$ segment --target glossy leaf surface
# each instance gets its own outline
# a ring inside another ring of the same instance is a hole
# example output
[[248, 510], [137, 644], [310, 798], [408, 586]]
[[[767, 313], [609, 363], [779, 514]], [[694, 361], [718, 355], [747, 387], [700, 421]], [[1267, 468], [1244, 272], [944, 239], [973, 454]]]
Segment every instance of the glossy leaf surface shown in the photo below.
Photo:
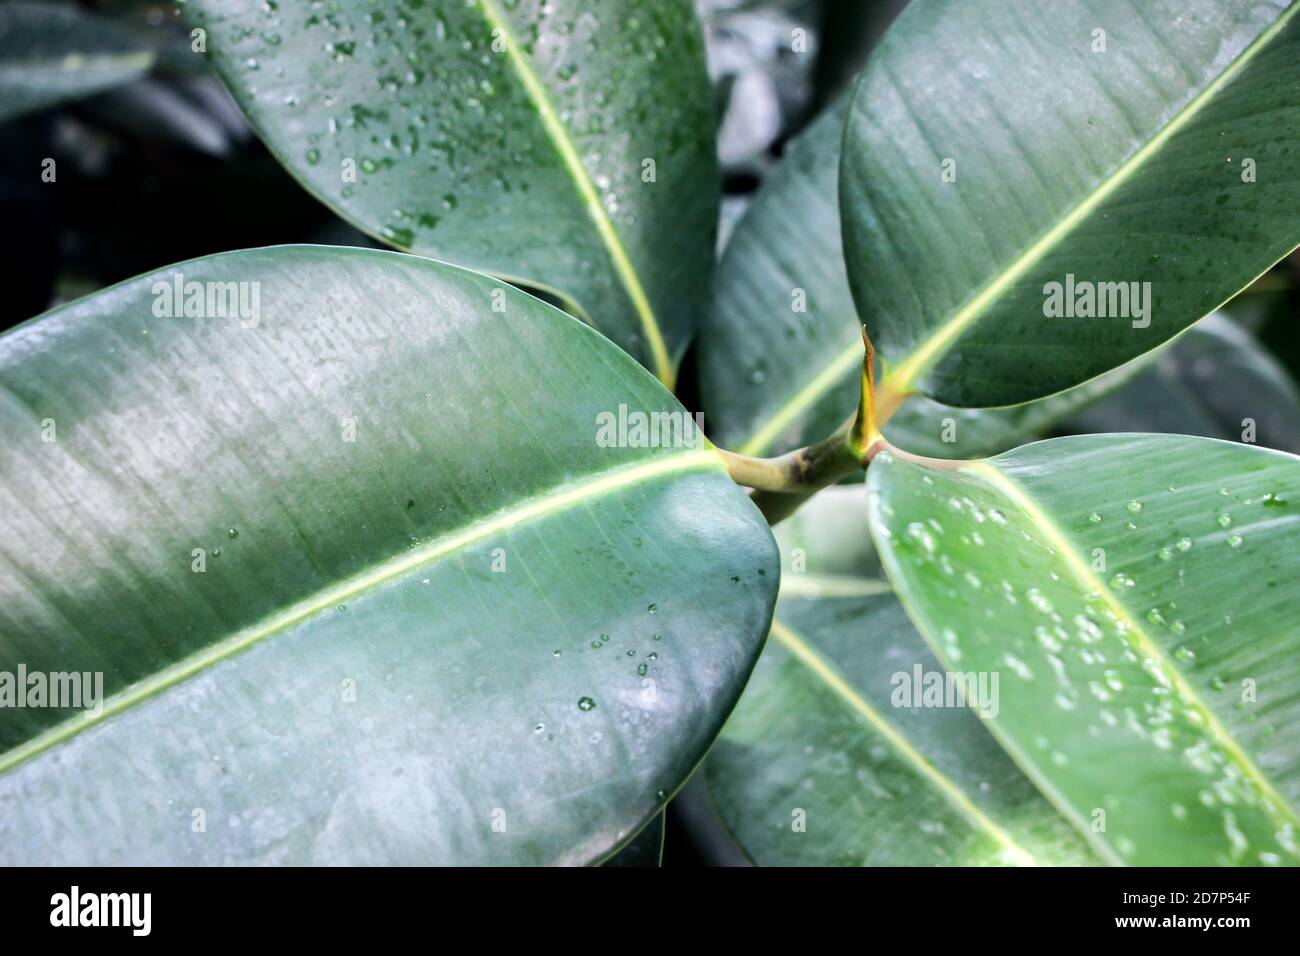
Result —
[[0, 5], [0, 122], [71, 99], [97, 93], [137, 77], [149, 69], [154, 55], [117, 24], [68, 4], [28, 2], [21, 0]]
[[923, 699], [899, 697], [918, 672], [935, 676], [941, 669], [880, 574], [868, 537], [864, 489], [836, 488], [824, 492], [778, 529], [783, 555], [783, 586], [773, 630], [751, 681], [704, 766], [713, 806], [748, 855], [763, 865], [1019, 865], [1096, 862], [1086, 844], [1020, 772], [961, 699], [948, 701], [952, 706], [919, 706]]
[[1098, 432], [1127, 431], [1164, 432], [1255, 443], [1291, 453], [1300, 453], [1300, 389], [1287, 370], [1248, 332], [1222, 314], [1215, 314], [1196, 324], [1122, 388], [1065, 424], [1074, 430]]
[[401, 249], [436, 257], [558, 293], [599, 329], [668, 381], [696, 325], [711, 271], [719, 189], [711, 104], [698, 23], [689, 0], [628, 3], [623, 0], [541, 0], [407, 3], [393, 0], [362, 4], [267, 4], [259, 0], [192, 0], [187, 17], [208, 31], [211, 58], [268, 146], [303, 184], [355, 226]]
[[1159, 345], [1242, 290], [1300, 242], [1300, 7], [1280, 0], [1159, 0], [1130, 4], [1085, 0], [1046, 4], [1027, 0], [916, 0], [896, 21], [870, 59], [855, 93], [846, 131], [840, 195], [848, 269], [855, 300], [888, 366], [887, 384], [896, 394], [917, 390], [948, 405], [1003, 406], [1042, 397], [1091, 379]]
[[[860, 327], [844, 267], [836, 187], [845, 102], [829, 110], [791, 147], [763, 186], [727, 246], [716, 275], [713, 306], [702, 329], [698, 346], [701, 395], [707, 431], [715, 442], [746, 454], [772, 455], [813, 443], [829, 434], [857, 409], [863, 348]], [[953, 458], [994, 454], [1042, 434], [1055, 422], [1111, 391], [1137, 371], [1128, 366], [1057, 396], [1008, 408], [974, 410], [947, 406], [921, 397], [910, 399], [884, 428], [892, 442], [915, 453]]]
[[887, 571], [909, 611], [944, 666], [1000, 674], [1000, 712], [986, 724], [1042, 790], [1109, 861], [1143, 865], [1295, 864], [1300, 800], [1300, 597], [1294, 585], [1300, 573], [1300, 460], [1283, 453], [1204, 439], [1161, 435], [1104, 435], [1044, 441], [959, 470], [934, 471], [882, 455], [868, 470], [873, 529]]
[[[583, 863], [600, 861], [655, 815], [703, 755], [744, 684], [768, 625], [779, 570], [769, 529], [711, 450], [599, 441], [597, 416], [619, 409], [684, 414], [674, 398], [624, 353], [571, 317], [494, 279], [414, 256], [328, 247], [278, 247], [202, 258], [132, 280], [16, 328], [0, 340], [0, 671], [103, 673], [104, 702], [97, 716], [54, 708], [0, 708], [0, 861], [7, 863]], [[166, 299], [179, 280], [209, 296], [242, 291], [226, 319], [184, 294], [177, 315]]]

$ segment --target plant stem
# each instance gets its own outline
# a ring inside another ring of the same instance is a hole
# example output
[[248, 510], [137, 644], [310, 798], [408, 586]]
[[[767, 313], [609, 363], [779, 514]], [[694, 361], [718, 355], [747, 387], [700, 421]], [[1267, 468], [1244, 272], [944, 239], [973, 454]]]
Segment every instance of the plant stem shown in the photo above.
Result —
[[757, 492], [750, 498], [771, 527], [773, 526], [793, 514], [816, 493], [815, 489], [804, 492], [790, 493]]
[[761, 492], [794, 494], [818, 489], [841, 479], [863, 467], [861, 457], [854, 451], [850, 439], [855, 418], [851, 418], [829, 437], [817, 443], [774, 458], [757, 458], [717, 449], [727, 465], [730, 475], [736, 482]]
[[878, 454], [887, 450], [900, 459], [940, 470], [952, 470], [965, 465], [966, 461], [937, 459], [911, 454], [890, 444], [879, 430], [905, 400], [906, 394], [894, 390], [887, 378], [877, 390], [874, 375], [874, 350], [864, 325], [862, 332], [864, 346], [861, 397], [858, 410], [831, 435], [819, 442], [774, 458], [759, 458], [716, 449], [723, 459], [733, 480], [755, 490], [752, 500], [772, 526], [792, 514], [818, 491], [869, 465]]
[[861, 397], [858, 411], [826, 439], [775, 458], [757, 458], [718, 449], [734, 481], [756, 490], [752, 499], [772, 525], [791, 514], [816, 492], [865, 467], [867, 451], [880, 436], [872, 410], [874, 378], [874, 350], [863, 326], [864, 356]]
[[755, 458], [717, 449], [727, 465], [731, 477], [738, 483], [755, 489], [754, 501], [772, 525], [791, 514], [817, 491], [861, 469], [863, 465], [860, 453], [854, 449], [852, 438], [856, 416], [847, 421], [829, 437], [817, 443], [771, 459]]

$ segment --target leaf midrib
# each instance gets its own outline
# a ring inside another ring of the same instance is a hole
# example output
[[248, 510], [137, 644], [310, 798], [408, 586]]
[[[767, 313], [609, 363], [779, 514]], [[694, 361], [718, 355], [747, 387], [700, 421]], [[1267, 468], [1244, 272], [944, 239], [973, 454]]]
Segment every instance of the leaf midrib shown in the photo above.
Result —
[[684, 453], [658, 456], [650, 461], [616, 468], [563, 485], [454, 531], [439, 536], [416, 548], [365, 569], [211, 645], [106, 698], [101, 713], [92, 716], [89, 712], [74, 716], [0, 755], [0, 775], [79, 734], [141, 704], [192, 677], [243, 652], [329, 608], [354, 600], [356, 596], [384, 585], [407, 572], [443, 558], [489, 536], [652, 478], [709, 467], [725, 472], [725, 466], [715, 450], [697, 450]]
[[1277, 791], [1268, 779], [1222, 724], [1216, 714], [1147, 632], [1136, 615], [1094, 574], [1089, 565], [1077, 552], [1073, 542], [1025, 490], [1006, 474], [987, 461], [977, 461], [965, 466], [960, 470], [978, 477], [1009, 499], [1029, 517], [1062, 556], [1070, 570], [1084, 589], [1098, 593], [1115, 615], [1127, 625], [1127, 631], [1133, 636], [1136, 648], [1153, 666], [1158, 668], [1187, 704], [1198, 712], [1215, 741], [1259, 790], [1266, 813], [1278, 822], [1300, 828], [1300, 815]]
[[783, 429], [844, 381], [847, 375], [861, 366], [863, 347], [860, 339], [855, 333], [853, 343], [838, 354], [784, 404], [737, 449], [743, 455], [758, 455], [764, 452]]
[[781, 596], [795, 598], [820, 598], [861, 597], [893, 593], [893, 586], [887, 579], [857, 575], [787, 572], [782, 574], [780, 584]]
[[969, 799], [957, 784], [939, 770], [837, 673], [833, 666], [795, 632], [774, 617], [770, 632], [795, 658], [849, 707], [868, 722], [890, 745], [894, 750], [936, 789], [978, 830], [985, 832], [1002, 846], [1021, 865], [1036, 866], [1037, 862], [1031, 853], [1021, 846], [1000, 826]]
[[[79, 64], [96, 68], [115, 67], [122, 69], [146, 69], [154, 63], [154, 53], [144, 50], [83, 53], [74, 54], [81, 59]], [[65, 65], [68, 54], [58, 57], [8, 60], [0, 64], [0, 74], [8, 75], [12, 74], [22, 77], [35, 73], [43, 74], [48, 73], [67, 75], [70, 71]]]
[[506, 19], [496, 5], [495, 0], [474, 0], [491, 28], [500, 30], [507, 57], [534, 106], [568, 173], [574, 184], [637, 314], [651, 351], [655, 374], [666, 387], [672, 390], [675, 384], [675, 370], [652, 307], [626, 250], [575, 147], [544, 86], [524, 54]]
[[982, 317], [988, 307], [1054, 248], [1067, 235], [1085, 220], [1178, 132], [1184, 127], [1274, 39], [1300, 10], [1300, 3], [1292, 3], [1229, 64], [1164, 125], [1032, 244], [914, 349], [886, 375], [884, 384], [899, 394], [910, 393], [919, 377], [931, 369], [946, 353], [948, 348]]

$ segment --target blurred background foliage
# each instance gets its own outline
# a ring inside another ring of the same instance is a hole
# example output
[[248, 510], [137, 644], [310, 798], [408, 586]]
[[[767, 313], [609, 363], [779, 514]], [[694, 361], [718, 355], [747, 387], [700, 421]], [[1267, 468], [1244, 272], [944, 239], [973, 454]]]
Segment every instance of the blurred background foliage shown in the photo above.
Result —
[[[0, 120], [0, 200], [6, 237], [5, 273], [10, 294], [0, 329], [8, 328], [49, 308], [165, 264], [226, 250], [296, 242], [376, 246], [300, 188], [263, 147], [202, 55], [196, 55], [174, 4], [136, 0], [84, 0], [45, 5], [95, 16], [88, 29], [152, 53], [150, 65], [124, 84]], [[716, 113], [724, 196], [719, 247], [790, 139], [850, 84], [877, 40], [907, 0], [696, 0], [706, 40]], [[1054, 434], [1106, 431], [1165, 431], [1241, 440], [1242, 418], [1270, 414], [1269, 434], [1284, 436], [1285, 449], [1300, 453], [1300, 255], [1293, 254], [1243, 292], [1218, 316], [1193, 328], [1130, 383], [1056, 428]], [[745, 860], [718, 824], [697, 779], [669, 807], [664, 863], [737, 865]], [[688, 408], [696, 407], [691, 358], [688, 353], [679, 393]], [[26, 53], [11, 26], [8, 39], [0, 32], [0, 51]], [[51, 157], [58, 164], [56, 185], [42, 181], [42, 164]]]

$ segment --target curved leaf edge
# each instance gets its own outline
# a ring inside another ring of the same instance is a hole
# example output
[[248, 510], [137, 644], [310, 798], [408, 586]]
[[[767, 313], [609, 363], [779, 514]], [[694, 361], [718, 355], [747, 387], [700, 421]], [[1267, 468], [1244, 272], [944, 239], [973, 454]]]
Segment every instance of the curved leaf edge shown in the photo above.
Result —
[[[1300, 7], [1295, 5], [1282, 11], [1275, 22], [1257, 36], [1215, 78], [1161, 128], [1125, 158], [1079, 202], [1064, 212], [1060, 220], [1037, 237], [1031, 245], [987, 283], [977, 288], [972, 295], [901, 360], [887, 363], [881, 353], [882, 374], [878, 378], [883, 391], [903, 397], [917, 393], [941, 402], [919, 383], [959, 343], [966, 330], [979, 321], [982, 298], [1017, 280], [1021, 263], [1032, 264], [1033, 252], [1041, 245], [1049, 245], [1059, 230], [1061, 239], [1073, 229], [1075, 215], [1095, 202], [1099, 205], [1111, 191], [1111, 183], [1121, 181], [1126, 168], [1143, 160], [1146, 154], [1170, 139], [1186, 121], [1194, 117], [1203, 102], [1217, 94], [1254, 57], [1256, 48], [1264, 46], [1284, 30]], [[1008, 408], [1051, 397], [1076, 386], [1087, 384], [1176, 340], [1187, 329], [1221, 309], [1300, 248], [1300, 230], [1298, 226], [1294, 243], [1255, 275], [1247, 279], [1211, 309], [1168, 338], [1123, 363], [1101, 371], [1074, 386], [998, 406], [951, 404], [953, 408]], [[841, 240], [854, 303], [858, 304], [860, 283], [848, 260], [849, 217], [843, 214], [848, 167], [841, 162], [838, 179], [838, 199], [841, 212]], [[870, 58], [859, 74], [848, 95], [849, 107], [840, 143], [841, 156], [845, 154], [854, 106], [878, 67]], [[931, 360], [918, 364], [917, 357], [933, 347], [939, 351]], [[973, 313], [971, 322], [958, 322], [955, 317], [968, 310]], [[900, 373], [900, 367], [917, 364], [913, 373]], [[958, 326], [954, 335], [947, 335], [948, 326]], [[895, 381], [901, 374], [904, 382]]]
[[[1116, 849], [1100, 839], [1087, 820], [1068, 804], [1058, 790], [1028, 760], [1025, 751], [1004, 732], [997, 720], [987, 720], [986, 727], [1008, 755], [1063, 818], [1073, 825], [1099, 857], [1114, 866], [1128, 866]], [[902, 576], [897, 566], [897, 557], [880, 531], [886, 525], [878, 509], [879, 496], [872, 484], [868, 469], [868, 510], [872, 541], [880, 557], [882, 569], [891, 583]], [[906, 590], [895, 586], [895, 593], [913, 624], [937, 659], [946, 667], [952, 666], [943, 642], [925, 622]], [[1077, 440], [1080, 436], [1066, 436], [1027, 443], [1014, 450]], [[1165, 437], [1187, 437], [1135, 432], [1107, 433], [1106, 437], [1126, 438]], [[1251, 446], [1255, 450], [1293, 460], [1300, 464], [1300, 456], [1263, 446]], [[1201, 703], [1199, 695], [1194, 695], [1197, 706], [1208, 714], [1214, 726], [1218, 726], [1218, 718]], [[1240, 443], [1219, 439], [1198, 437], [1197, 440], [1237, 447]], [[1107, 602], [1117, 605], [1129, 619], [1133, 618], [1126, 607], [1110, 598]], [[1071, 565], [1078, 559], [1071, 549], [1068, 560]], [[996, 461], [1000, 455], [974, 462]]]
[[[128, 693], [124, 702], [122, 691], [105, 700], [102, 712], [93, 722], [80, 717], [61, 722], [19, 746], [0, 754], [0, 774], [11, 771], [68, 739], [99, 726], [123, 710], [163, 692], [230, 657], [244, 652], [274, 633], [267, 634], [254, 641], [240, 639], [242, 631], [169, 668], [160, 676], [161, 683], [151, 682]], [[109, 294], [149, 276], [168, 271], [181, 271], [188, 265], [250, 252], [313, 250], [339, 254], [383, 257], [398, 256], [480, 277], [500, 278], [453, 263], [403, 251], [314, 243], [283, 243], [197, 256], [174, 263], [167, 264], [78, 297], [25, 320], [0, 334], [0, 350], [7, 338], [43, 320], [75, 308], [87, 300]], [[660, 472], [683, 469], [667, 467], [689, 458], [694, 464], [685, 466], [686, 470], [726, 471], [726, 464], [711, 443], [707, 448], [607, 472], [606, 476], [618, 477], [622, 473], [645, 473], [647, 465]], [[708, 754], [707, 748], [674, 790], [664, 795], [657, 807], [616, 846], [588, 865], [603, 865], [628, 847], [699, 771]], [[715, 742], [765, 648], [779, 593], [780, 565], [777, 561], [777, 578], [772, 589], [763, 639], [755, 645], [730, 708], [719, 714], [713, 738]], [[590, 325], [524, 290], [517, 291], [531, 298], [563, 320], [583, 327], [584, 333], [598, 337], [640, 373], [653, 379], [654, 375]], [[331, 606], [338, 602], [332, 590], [325, 596], [308, 596], [303, 602]], [[515, 516], [517, 509], [510, 509], [476, 524], [482, 528]], [[439, 541], [459, 538], [462, 530], [445, 535], [426, 544], [420, 554]], [[552, 494], [563, 493], [563, 489], [552, 489]], [[234, 640], [235, 647], [224, 647]]]

